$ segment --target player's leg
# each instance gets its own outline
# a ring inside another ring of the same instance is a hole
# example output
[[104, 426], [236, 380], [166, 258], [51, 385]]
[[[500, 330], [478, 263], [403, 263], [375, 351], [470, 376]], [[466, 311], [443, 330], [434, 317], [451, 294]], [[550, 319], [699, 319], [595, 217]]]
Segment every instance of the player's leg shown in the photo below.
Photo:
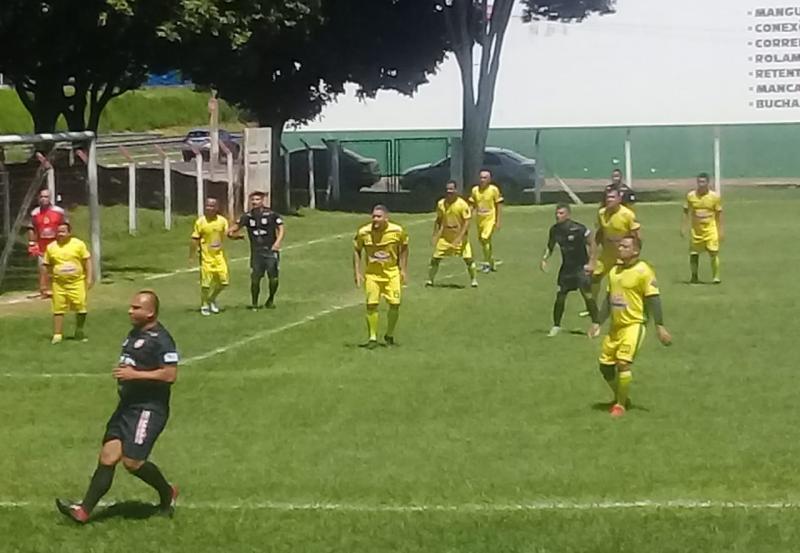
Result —
[[122, 462], [127, 471], [155, 489], [159, 497], [159, 504], [162, 509], [169, 509], [177, 494], [177, 489], [171, 486], [158, 467], [148, 459], [158, 437], [165, 427], [168, 419], [167, 415], [154, 410], [135, 409], [126, 411], [126, 416], [131, 423], [135, 424], [132, 434], [128, 434], [122, 441]]
[[715, 285], [721, 283], [720, 270], [719, 245], [718, 236], [712, 236], [706, 243], [706, 250], [708, 251], [710, 258], [710, 262], [712, 273], [712, 281]]
[[210, 272], [207, 267], [201, 264], [200, 273], [201, 295], [201, 306], [200, 311], [202, 315], [207, 316], [211, 314], [209, 303], [209, 299], [211, 292], [211, 288], [213, 280], [213, 273]]
[[690, 272], [690, 283], [699, 283], [699, 278], [698, 274], [699, 270], [699, 253], [692, 251], [689, 256]]
[[448, 242], [441, 237], [436, 243], [432, 257], [429, 263], [428, 275], [428, 279], [425, 284], [427, 286], [433, 286], [441, 261], [448, 253], [450, 246]]
[[384, 339], [387, 345], [395, 345], [395, 332], [399, 318], [402, 288], [402, 283], [399, 275], [396, 276], [390, 279], [384, 291], [384, 297], [388, 304], [387, 330]]
[[220, 310], [216, 302], [219, 295], [229, 284], [229, 275], [227, 263], [224, 263], [215, 268], [212, 291], [209, 297], [209, 307], [212, 313], [218, 314]]
[[611, 410], [611, 415], [617, 417], [621, 416], [624, 414], [628, 404], [630, 387], [633, 379], [630, 364], [619, 360], [616, 366], [617, 374], [617, 390], [615, 403]]
[[268, 298], [264, 306], [269, 309], [274, 308], [274, 299], [279, 286], [279, 252], [274, 252], [273, 255], [266, 259], [266, 270], [268, 278], [269, 294]]
[[378, 279], [370, 275], [366, 275], [365, 280], [366, 304], [366, 319], [368, 334], [368, 342], [364, 345], [370, 349], [377, 346], [377, 342], [379, 318], [378, 312], [379, 302], [382, 292], [382, 286]]
[[568, 293], [562, 286], [557, 292], [553, 308], [553, 326], [548, 334], [549, 337], [555, 337], [560, 331]]
[[479, 223], [479, 239], [482, 249], [485, 266], [487, 271], [496, 271], [496, 265], [493, 254], [493, 246], [492, 241], [494, 226], [494, 220], [488, 220]]
[[[478, 288], [477, 273], [477, 268], [471, 249], [471, 243], [468, 241], [462, 246], [461, 256], [465, 263], [470, 281], [470, 286], [474, 288]], [[466, 237], [465, 240], [468, 240]]]
[[591, 282], [591, 278], [584, 274], [580, 276], [580, 285], [579, 290], [584, 302], [586, 311], [581, 314], [584, 316], [589, 316], [593, 322], [597, 320], [599, 311], [597, 301], [592, 297]]
[[611, 411], [612, 416], [618, 417], [623, 415], [629, 406], [629, 391], [633, 378], [631, 369], [635, 356], [644, 340], [645, 328], [644, 324], [633, 324], [618, 330], [618, 345], [616, 352], [617, 386], [616, 401]]
[[76, 328], [74, 336], [75, 339], [81, 341], [86, 341], [86, 338], [84, 330], [88, 312], [87, 305], [87, 293], [85, 283], [79, 283], [75, 289], [71, 291], [70, 295], [71, 303], [71, 307], [76, 313]]
[[250, 267], [251, 271], [250, 276], [251, 310], [257, 310], [259, 306], [259, 301], [261, 282], [266, 270], [266, 263], [264, 257], [259, 253], [251, 253]]
[[69, 304], [66, 291], [62, 286], [54, 283], [53, 287], [51, 300], [53, 319], [53, 335], [51, 341], [52, 344], [57, 344], [63, 341], [63, 333], [64, 315], [69, 308]]
[[618, 346], [618, 342], [615, 338], [613, 331], [604, 337], [601, 347], [601, 354], [598, 360], [599, 365], [599, 369], [603, 378], [611, 390], [613, 395], [612, 400], [612, 407], [617, 401], [617, 380], [616, 357], [616, 351]]

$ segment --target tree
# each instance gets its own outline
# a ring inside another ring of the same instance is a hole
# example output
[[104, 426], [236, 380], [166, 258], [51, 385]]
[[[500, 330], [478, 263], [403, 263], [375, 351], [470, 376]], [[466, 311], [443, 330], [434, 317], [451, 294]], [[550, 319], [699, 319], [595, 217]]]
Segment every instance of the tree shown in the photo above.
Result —
[[[444, 0], [448, 34], [461, 74], [463, 93], [463, 112], [462, 131], [463, 153], [463, 183], [476, 182], [481, 166], [489, 130], [497, 80], [505, 35], [512, 13], [515, 0], [452, 0]], [[611, 13], [616, 0], [521, 0], [524, 20], [528, 21], [541, 19], [565, 21], [581, 21], [592, 13]], [[474, 59], [476, 55], [476, 45], [480, 51], [478, 70], [474, 71]]]
[[434, 0], [322, 0], [315, 15], [296, 25], [277, 27], [256, 22], [245, 42], [237, 46], [225, 35], [201, 37], [185, 49], [198, 61], [185, 60], [184, 67], [195, 81], [216, 87], [221, 97], [251, 113], [261, 125], [271, 127], [273, 132], [273, 179], [274, 199], [279, 203], [285, 196], [280, 192], [283, 184], [279, 145], [285, 125], [305, 123], [318, 116], [324, 106], [344, 92], [346, 83], [357, 83], [360, 97], [372, 97], [381, 89], [393, 89], [405, 94], [413, 94], [443, 60], [449, 46], [441, 4]]

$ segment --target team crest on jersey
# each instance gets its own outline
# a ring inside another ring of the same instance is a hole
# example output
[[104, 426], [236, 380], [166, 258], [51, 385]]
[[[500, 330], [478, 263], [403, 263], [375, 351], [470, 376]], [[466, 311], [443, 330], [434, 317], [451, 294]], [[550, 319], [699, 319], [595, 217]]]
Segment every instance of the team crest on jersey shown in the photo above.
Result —
[[261, 224], [263, 225], [267, 225], [268, 223], [268, 218], [262, 218], [261, 220]]
[[143, 339], [139, 339], [133, 344], [134, 349], [138, 349], [142, 347], [145, 343], [145, 340]]
[[567, 240], [570, 241], [574, 241], [574, 235], [568, 235]]

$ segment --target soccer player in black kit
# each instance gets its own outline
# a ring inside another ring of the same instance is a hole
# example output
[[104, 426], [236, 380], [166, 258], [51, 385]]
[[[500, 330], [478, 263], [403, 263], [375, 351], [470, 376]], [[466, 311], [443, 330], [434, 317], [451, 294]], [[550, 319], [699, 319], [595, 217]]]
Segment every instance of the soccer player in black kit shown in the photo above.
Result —
[[556, 208], [555, 214], [557, 222], [550, 229], [548, 243], [541, 262], [541, 270], [546, 272], [548, 260], [552, 254], [557, 243], [560, 249], [562, 261], [558, 276], [558, 290], [553, 311], [553, 326], [548, 335], [554, 338], [561, 330], [561, 323], [564, 311], [567, 294], [572, 291], [577, 290], [582, 294], [587, 310], [593, 321], [597, 320], [597, 306], [591, 295], [591, 283], [590, 278], [591, 270], [589, 266], [594, 242], [591, 238], [591, 231], [585, 226], [571, 219], [571, 208], [565, 204], [559, 204]]
[[107, 424], [98, 463], [83, 500], [79, 503], [62, 499], [56, 499], [57, 510], [77, 523], [86, 523], [98, 502], [110, 489], [117, 464], [121, 461], [126, 470], [155, 489], [159, 496], [159, 512], [167, 516], [173, 515], [178, 489], [167, 481], [157, 466], [148, 459], [158, 437], [164, 429], [168, 420], [171, 386], [177, 378], [178, 355], [175, 343], [170, 334], [158, 321], [159, 299], [154, 292], [145, 290], [136, 294], [130, 304], [129, 315], [133, 326], [123, 343], [119, 362], [112, 372], [118, 383], [119, 403]]
[[250, 194], [249, 199], [251, 209], [240, 217], [237, 223], [232, 226], [228, 233], [230, 239], [244, 239], [239, 233], [242, 228], [247, 229], [251, 250], [250, 258], [251, 274], [251, 310], [258, 310], [261, 281], [266, 271], [269, 284], [269, 295], [264, 307], [269, 309], [274, 308], [274, 300], [279, 284], [279, 271], [280, 251], [285, 231], [282, 217], [268, 208], [265, 204], [267, 193], [257, 191]]

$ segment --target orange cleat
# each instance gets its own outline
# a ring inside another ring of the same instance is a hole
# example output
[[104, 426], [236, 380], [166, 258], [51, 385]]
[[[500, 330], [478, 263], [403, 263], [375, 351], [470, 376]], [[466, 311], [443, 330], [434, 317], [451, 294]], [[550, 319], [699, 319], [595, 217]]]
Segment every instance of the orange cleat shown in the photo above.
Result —
[[617, 418], [621, 417], [625, 414], [626, 410], [622, 405], [618, 404], [614, 404], [610, 409], [610, 413], [612, 417]]

